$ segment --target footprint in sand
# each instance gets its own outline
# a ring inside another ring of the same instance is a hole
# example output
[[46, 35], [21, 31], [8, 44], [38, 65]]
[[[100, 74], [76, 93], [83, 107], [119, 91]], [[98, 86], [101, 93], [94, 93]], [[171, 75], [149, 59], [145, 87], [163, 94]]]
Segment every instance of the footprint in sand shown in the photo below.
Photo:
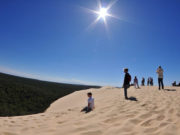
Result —
[[173, 120], [171, 119], [166, 120], [169, 122], [173, 122]]
[[142, 107], [147, 106], [147, 104], [141, 104]]
[[152, 113], [145, 113], [147, 114], [143, 114], [139, 117], [143, 119], [144, 119], [148, 118], [152, 116]]
[[15, 123], [15, 121], [11, 121], [11, 123]]
[[128, 118], [133, 118], [137, 115], [133, 114], [129, 114], [124, 117]]
[[109, 118], [103, 121], [105, 123], [113, 123], [117, 121], [119, 121], [119, 119], [115, 117], [113, 118]]
[[57, 124], [62, 124], [66, 122], [64, 121], [61, 121], [57, 122]]
[[164, 122], [160, 124], [159, 127], [162, 128], [168, 125], [169, 123]]
[[173, 108], [169, 110], [168, 113], [170, 114], [174, 113], [174, 109]]
[[136, 119], [131, 119], [130, 122], [136, 125], [137, 124], [138, 124], [143, 120], [138, 119], [134, 118]]
[[121, 128], [121, 131], [124, 132], [128, 133], [133, 131], [133, 126], [127, 126], [129, 127], [125, 126]]
[[156, 119], [156, 120], [161, 121], [166, 117], [163, 115], [159, 115]]
[[177, 113], [176, 116], [179, 117], [180, 117], [180, 113]]
[[[22, 131], [26, 131], [30, 128], [23, 128]], [[40, 127], [39, 125], [38, 127]]]
[[66, 111], [73, 111], [73, 109], [69, 109]]
[[57, 115], [56, 117], [55, 115], [55, 118], [59, 118], [60, 116], [61, 115]]
[[146, 121], [141, 124], [141, 126], [146, 127], [153, 125], [154, 119], [150, 119]]

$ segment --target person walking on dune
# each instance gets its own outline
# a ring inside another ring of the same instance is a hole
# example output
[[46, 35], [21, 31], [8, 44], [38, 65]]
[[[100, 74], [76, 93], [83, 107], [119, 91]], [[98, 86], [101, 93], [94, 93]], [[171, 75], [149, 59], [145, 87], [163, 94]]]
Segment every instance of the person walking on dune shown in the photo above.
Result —
[[135, 88], [139, 88], [138, 80], [136, 76], [135, 75], [134, 82], [134, 86]]
[[149, 77], [147, 82], [147, 86], [150, 86], [151, 78], [152, 77]]
[[128, 68], [125, 68], [124, 71], [125, 74], [123, 86], [124, 90], [124, 93], [125, 99], [128, 99], [127, 93], [127, 89], [130, 87], [131, 77], [131, 76], [128, 72]]
[[159, 90], [161, 89], [162, 86], [162, 89], [164, 89], [163, 78], [163, 72], [164, 72], [161, 66], [160, 65], [156, 72], [158, 74], [158, 78]]
[[145, 78], [143, 76], [141, 83], [142, 86], [146, 85], [145, 84]]

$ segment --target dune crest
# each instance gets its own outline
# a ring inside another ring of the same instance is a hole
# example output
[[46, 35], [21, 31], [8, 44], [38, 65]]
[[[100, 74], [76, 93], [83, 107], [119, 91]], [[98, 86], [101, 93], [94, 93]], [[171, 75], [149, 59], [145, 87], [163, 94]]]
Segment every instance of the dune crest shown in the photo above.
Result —
[[[136, 89], [132, 86], [128, 91], [128, 96], [132, 98], [136, 98], [138, 100], [124, 100], [124, 94], [122, 88], [116, 88], [108, 86], [98, 89], [90, 89], [82, 91], [78, 91], [71, 94], [60, 99], [55, 102], [43, 113], [34, 115], [14, 117], [0, 117], [0, 135], [36, 135], [34, 134], [41, 135], [180, 135], [180, 88], [176, 87], [168, 87], [167, 89], [160, 91], [155, 87], [141, 87], [141, 89]], [[80, 111], [87, 103], [86, 92], [92, 92], [95, 99], [95, 110], [87, 114], [81, 113]]]

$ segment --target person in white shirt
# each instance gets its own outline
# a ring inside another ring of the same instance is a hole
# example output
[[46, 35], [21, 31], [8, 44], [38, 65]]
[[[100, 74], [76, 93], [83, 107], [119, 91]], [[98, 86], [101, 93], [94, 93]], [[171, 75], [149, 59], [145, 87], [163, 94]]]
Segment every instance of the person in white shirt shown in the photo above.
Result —
[[80, 111], [83, 112], [87, 113], [93, 110], [94, 108], [94, 98], [92, 97], [92, 93], [90, 91], [88, 94], [87, 92], [88, 100], [88, 105]]
[[164, 89], [163, 78], [163, 72], [164, 72], [161, 66], [160, 65], [156, 72], [158, 74], [158, 78], [159, 90], [161, 89], [161, 85], [163, 90]]
[[138, 80], [136, 76], [135, 75], [134, 82], [134, 86], [135, 88], [139, 88]]

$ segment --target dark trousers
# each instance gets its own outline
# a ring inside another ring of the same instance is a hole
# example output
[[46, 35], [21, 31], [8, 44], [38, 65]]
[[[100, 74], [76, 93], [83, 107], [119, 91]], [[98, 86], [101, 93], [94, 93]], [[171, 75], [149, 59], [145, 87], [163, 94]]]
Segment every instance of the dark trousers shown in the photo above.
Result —
[[158, 78], [159, 90], [161, 89], [161, 85], [163, 90], [164, 89], [163, 78]]
[[130, 87], [127, 85], [125, 85], [124, 88], [124, 93], [125, 99], [128, 99], [127, 93], [127, 89]]
[[83, 112], [87, 113], [91, 111], [92, 111], [92, 109], [88, 107], [86, 107], [82, 109], [81, 112]]

